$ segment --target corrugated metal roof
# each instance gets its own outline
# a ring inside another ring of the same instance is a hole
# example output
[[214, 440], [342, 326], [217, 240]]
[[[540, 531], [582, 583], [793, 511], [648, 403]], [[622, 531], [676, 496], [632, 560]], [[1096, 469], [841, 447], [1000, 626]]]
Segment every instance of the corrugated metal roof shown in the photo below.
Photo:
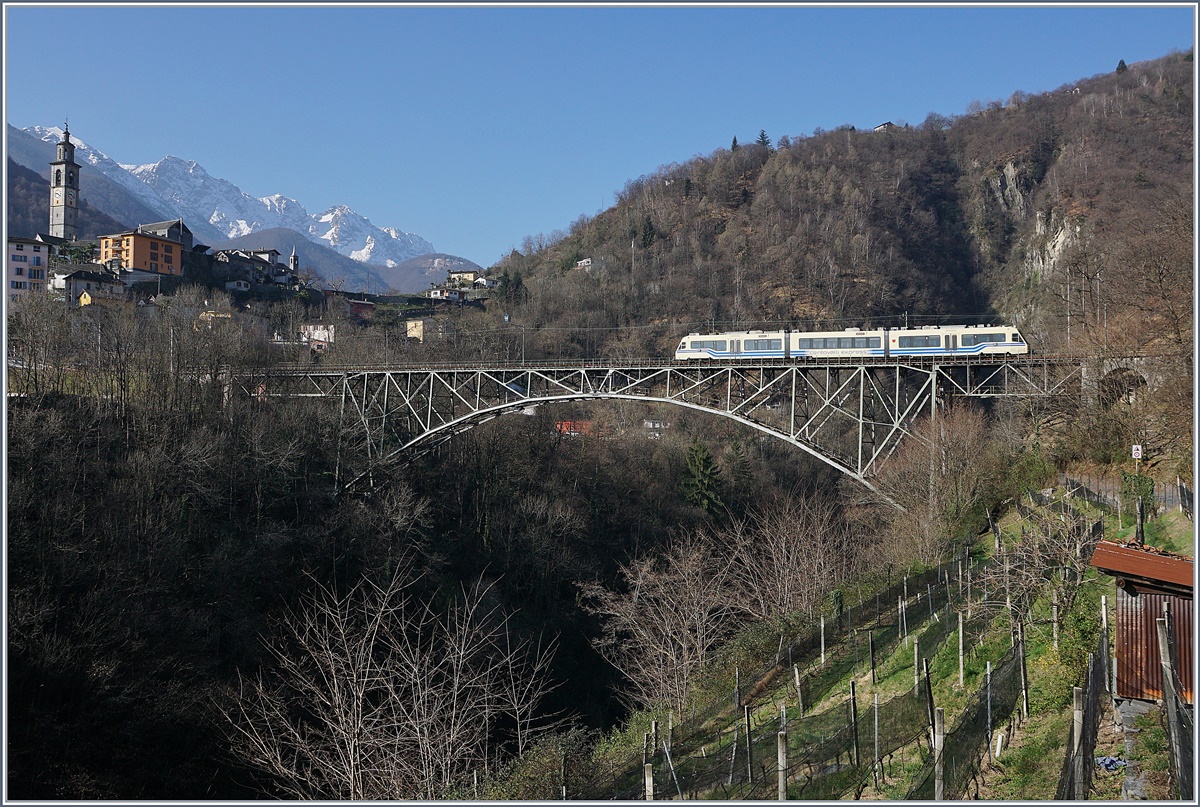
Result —
[[1191, 589], [1194, 585], [1195, 566], [1192, 559], [1151, 549], [1119, 544], [1107, 541], [1099, 541], [1091, 558], [1091, 565], [1113, 574], [1160, 582]]

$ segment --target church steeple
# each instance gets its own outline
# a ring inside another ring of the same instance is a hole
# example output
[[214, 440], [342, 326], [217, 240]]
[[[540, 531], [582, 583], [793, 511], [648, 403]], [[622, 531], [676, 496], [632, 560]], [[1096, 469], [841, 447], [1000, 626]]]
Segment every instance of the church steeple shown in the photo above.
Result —
[[51, 163], [50, 192], [50, 235], [76, 241], [78, 226], [79, 165], [75, 163], [74, 154], [75, 147], [70, 138], [69, 123], [65, 121], [63, 135], [57, 146], [56, 159]]

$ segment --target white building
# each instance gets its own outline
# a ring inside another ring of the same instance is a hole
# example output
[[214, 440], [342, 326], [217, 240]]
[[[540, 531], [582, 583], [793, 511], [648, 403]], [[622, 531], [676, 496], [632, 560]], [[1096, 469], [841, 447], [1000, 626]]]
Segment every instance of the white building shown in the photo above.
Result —
[[7, 240], [6, 257], [6, 281], [5, 285], [10, 301], [30, 292], [46, 291], [47, 286], [47, 268], [49, 263], [50, 245], [31, 239], [9, 236]]

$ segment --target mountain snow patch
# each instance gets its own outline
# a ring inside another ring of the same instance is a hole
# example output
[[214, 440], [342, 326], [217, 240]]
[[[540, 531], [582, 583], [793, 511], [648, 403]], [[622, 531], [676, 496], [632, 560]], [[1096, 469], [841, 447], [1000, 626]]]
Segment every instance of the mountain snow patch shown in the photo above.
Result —
[[[237, 238], [263, 230], [282, 227], [302, 233], [315, 243], [327, 246], [354, 260], [392, 266], [416, 256], [435, 252], [434, 246], [420, 236], [391, 227], [379, 228], [347, 206], [337, 204], [321, 214], [310, 215], [299, 201], [279, 193], [259, 198], [247, 194], [231, 182], [210, 175], [198, 162], [168, 155], [156, 163], [137, 165], [118, 163], [73, 135], [77, 161], [90, 166], [119, 184], [153, 210], [161, 211], [164, 218], [182, 218], [186, 221], [207, 222], [226, 238]], [[56, 127], [28, 127], [24, 131], [46, 142], [59, 143], [64, 130]]]

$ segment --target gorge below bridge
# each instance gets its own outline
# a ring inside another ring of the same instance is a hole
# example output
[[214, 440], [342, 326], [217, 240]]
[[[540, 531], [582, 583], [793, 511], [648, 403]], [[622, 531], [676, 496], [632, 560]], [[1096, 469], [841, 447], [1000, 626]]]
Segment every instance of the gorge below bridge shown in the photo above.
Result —
[[391, 464], [416, 458], [457, 434], [503, 414], [561, 402], [613, 399], [671, 404], [724, 417], [794, 445], [879, 493], [871, 479], [905, 439], [913, 438], [913, 424], [923, 415], [934, 417], [950, 398], [1114, 397], [1105, 385], [1119, 384], [1117, 396], [1135, 394], [1138, 384], [1145, 387], [1145, 357], [1100, 360], [1075, 356], [1018, 356], [1014, 357], [935, 357], [919, 359], [869, 359], [676, 362], [668, 359], [431, 364], [407, 366], [273, 366], [237, 379], [243, 393], [265, 400], [278, 396], [321, 399], [337, 406], [345, 449], [360, 453], [355, 463], [342, 463], [339, 445], [338, 487], [345, 490], [372, 483], [374, 474]]

